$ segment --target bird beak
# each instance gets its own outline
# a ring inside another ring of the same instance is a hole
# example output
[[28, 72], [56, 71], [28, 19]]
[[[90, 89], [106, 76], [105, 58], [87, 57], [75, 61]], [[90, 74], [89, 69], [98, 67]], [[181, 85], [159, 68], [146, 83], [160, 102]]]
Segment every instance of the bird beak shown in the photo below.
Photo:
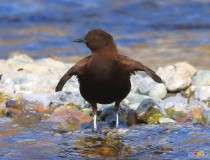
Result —
[[83, 38], [79, 38], [81, 39], [77, 39], [72, 42], [75, 42], [86, 43], [87, 41]]

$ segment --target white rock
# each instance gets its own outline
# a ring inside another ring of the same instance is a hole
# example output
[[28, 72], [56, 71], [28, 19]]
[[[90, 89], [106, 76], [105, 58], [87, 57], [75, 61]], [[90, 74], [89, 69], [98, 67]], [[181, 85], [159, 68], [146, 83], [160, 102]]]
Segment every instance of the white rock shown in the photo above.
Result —
[[156, 83], [153, 88], [152, 87], [149, 93], [149, 96], [154, 98], [157, 99], [162, 99], [166, 96], [167, 92], [167, 90], [165, 85], [161, 83], [159, 84], [160, 83]]
[[185, 89], [190, 86], [191, 80], [191, 76], [188, 70], [186, 70], [186, 69], [173, 66], [167, 66], [163, 68], [159, 68], [157, 72], [157, 76], [158, 74], [164, 82], [168, 90], [172, 92], [179, 91]]
[[9, 67], [6, 61], [4, 60], [0, 60], [0, 75], [1, 75], [8, 72], [9, 71]]
[[195, 98], [200, 100], [203, 101], [210, 99], [210, 86], [201, 86], [203, 87], [198, 87], [195, 91]]
[[188, 70], [189, 74], [190, 72], [191, 77], [196, 73], [196, 69], [190, 64], [186, 62], [178, 62], [180, 63], [176, 63], [175, 66], [178, 68], [183, 68], [187, 70]]

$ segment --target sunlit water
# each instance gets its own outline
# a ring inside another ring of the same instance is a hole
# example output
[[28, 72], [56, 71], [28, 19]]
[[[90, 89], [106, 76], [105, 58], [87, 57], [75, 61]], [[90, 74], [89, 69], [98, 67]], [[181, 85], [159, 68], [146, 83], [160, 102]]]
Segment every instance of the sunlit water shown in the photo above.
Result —
[[[38, 58], [55, 55], [55, 56], [64, 57], [74, 55], [87, 55], [91, 53], [84, 45], [72, 43], [73, 39], [83, 37], [90, 29], [97, 28], [101, 28], [107, 31], [113, 35], [119, 48], [121, 53], [128, 55], [143, 62], [153, 68], [180, 61], [187, 61], [191, 63], [199, 69], [210, 69], [210, 2], [207, 0], [190, 0], [186, 1], [180, 0], [162, 0], [158, 1], [154, 0], [136, 0], [132, 1], [120, 0], [116, 1], [108, 0], [95, 0], [85, 1], [63, 0], [58, 1], [56, 0], [23, 0], [19, 1], [13, 0], [1, 0], [0, 7], [0, 58], [7, 58], [11, 52], [18, 51], [26, 53], [33, 57]], [[68, 61], [72, 61], [72, 58], [68, 58]]]
[[71, 133], [59, 133], [60, 136], [55, 136], [59, 132], [56, 129], [57, 124], [43, 122], [27, 125], [16, 124], [16, 123], [10, 121], [6, 121], [5, 118], [1, 118], [0, 129], [0, 159], [79, 159], [85, 159], [90, 158], [101, 159], [105, 158], [114, 159], [171, 159], [175, 158], [182, 159], [190, 158], [188, 154], [191, 152], [196, 152], [201, 151], [206, 152], [210, 152], [209, 148], [210, 144], [210, 128], [206, 126], [190, 123], [171, 125], [147, 125], [131, 127], [126, 129], [122, 129], [126, 132], [118, 134], [115, 130], [108, 131], [103, 133], [93, 133], [93, 131], [89, 129], [78, 131]]

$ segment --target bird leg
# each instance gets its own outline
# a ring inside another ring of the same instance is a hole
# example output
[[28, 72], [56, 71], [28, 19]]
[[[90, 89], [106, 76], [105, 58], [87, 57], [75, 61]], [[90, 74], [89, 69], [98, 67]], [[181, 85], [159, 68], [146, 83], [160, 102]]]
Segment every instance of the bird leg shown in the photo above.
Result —
[[91, 103], [92, 108], [94, 117], [94, 122], [93, 123], [94, 127], [94, 131], [97, 131], [97, 122], [96, 124], [97, 120], [97, 104], [95, 103]]
[[115, 104], [116, 120], [116, 128], [120, 127], [119, 126], [119, 120], [118, 113], [120, 108], [120, 104], [121, 100], [120, 101], [116, 101]]

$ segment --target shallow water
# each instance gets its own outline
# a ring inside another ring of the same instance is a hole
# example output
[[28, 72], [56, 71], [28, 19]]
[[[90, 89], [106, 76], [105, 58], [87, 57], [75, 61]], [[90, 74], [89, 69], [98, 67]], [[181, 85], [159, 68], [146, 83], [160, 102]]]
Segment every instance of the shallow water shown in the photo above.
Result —
[[[198, 68], [206, 69], [210, 69], [210, 15], [210, 2], [207, 0], [191, 0], [187, 1], [179, 0], [173, 0], [169, 1], [165, 0], [158, 1], [154, 0], [137, 0], [131, 1], [119, 0], [115, 1], [109, 0], [96, 0], [84, 1], [62, 0], [58, 1], [54, 0], [23, 0], [19, 1], [13, 0], [1, 0], [0, 7], [0, 58], [7, 58], [11, 52], [18, 51], [26, 53], [35, 58], [38, 58], [55, 55], [55, 56], [64, 57], [72, 55], [86, 55], [91, 53], [84, 45], [80, 44], [71, 43], [73, 39], [79, 38], [85, 35], [89, 29], [100, 28], [104, 29], [113, 35], [120, 49], [121, 53], [128, 55], [145, 63], [153, 68], [180, 61], [188, 61]], [[68, 61], [72, 61], [72, 58], [68, 58]]]
[[116, 130], [109, 130], [97, 133], [93, 133], [89, 128], [71, 133], [59, 133], [56, 129], [57, 124], [51, 123], [41, 122], [33, 124], [24, 125], [18, 124], [5, 118], [0, 118], [0, 159], [56, 159], [85, 159], [89, 158], [98, 159], [162, 159], [171, 159], [175, 158], [180, 159], [186, 159], [190, 158], [188, 155], [189, 153], [201, 151], [210, 153], [208, 146], [210, 145], [210, 128], [202, 125], [190, 123], [171, 125], [145, 125], [132, 127], [125, 129], [119, 129], [122, 131], [117, 133]]

